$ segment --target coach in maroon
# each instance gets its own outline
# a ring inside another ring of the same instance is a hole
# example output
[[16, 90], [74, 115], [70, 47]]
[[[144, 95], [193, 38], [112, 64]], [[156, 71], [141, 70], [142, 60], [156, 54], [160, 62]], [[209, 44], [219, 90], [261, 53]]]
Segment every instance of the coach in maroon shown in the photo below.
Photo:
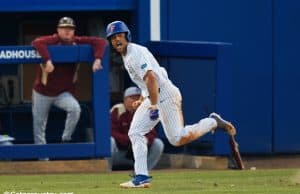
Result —
[[105, 39], [96, 37], [80, 36], [75, 36], [75, 30], [76, 26], [74, 20], [69, 17], [64, 17], [59, 20], [57, 27], [57, 33], [52, 35], [44, 36], [36, 38], [32, 43], [32, 44], [37, 50], [41, 56], [44, 62], [37, 68], [37, 72], [33, 88], [32, 103], [33, 101], [32, 112], [33, 114], [34, 140], [36, 144], [46, 144], [45, 133], [48, 116], [49, 111], [52, 105], [59, 107], [67, 112], [67, 116], [64, 131], [62, 135], [62, 141], [65, 142], [70, 141], [75, 128], [79, 119], [81, 110], [78, 102], [74, 96], [77, 79], [77, 75], [79, 68], [79, 64], [61, 64], [57, 65], [53, 64], [48, 49], [48, 45], [66, 45], [89, 44], [93, 47], [95, 60], [93, 64], [92, 69], [94, 72], [102, 68], [101, 61], [104, 51], [106, 43]]

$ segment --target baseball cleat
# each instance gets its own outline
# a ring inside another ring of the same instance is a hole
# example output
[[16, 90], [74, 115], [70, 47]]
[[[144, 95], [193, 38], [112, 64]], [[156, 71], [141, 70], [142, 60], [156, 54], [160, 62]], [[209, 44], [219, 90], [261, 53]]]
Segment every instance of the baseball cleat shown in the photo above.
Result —
[[217, 124], [217, 128], [221, 128], [225, 130], [229, 135], [233, 135], [233, 136], [236, 134], [236, 130], [234, 126], [229, 122], [223, 119], [219, 114], [215, 113], [211, 113], [209, 116], [210, 118], [214, 118], [216, 120]]
[[136, 175], [133, 179], [127, 182], [121, 183], [120, 186], [122, 188], [149, 188], [151, 185], [150, 180], [151, 182], [151, 177], [144, 175]]

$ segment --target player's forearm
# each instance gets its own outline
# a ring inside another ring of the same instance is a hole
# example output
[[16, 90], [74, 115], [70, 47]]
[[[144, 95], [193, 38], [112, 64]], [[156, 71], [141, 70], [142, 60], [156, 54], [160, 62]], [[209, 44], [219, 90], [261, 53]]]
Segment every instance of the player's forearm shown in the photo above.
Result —
[[45, 62], [49, 60], [50, 59], [50, 55], [46, 44], [45, 44], [40, 41], [33, 41], [32, 44], [32, 46], [36, 48], [38, 52], [41, 56], [42, 58]]
[[32, 46], [36, 48], [39, 53], [44, 61], [45, 62], [51, 58], [48, 49], [48, 45], [50, 45], [55, 44], [58, 40], [58, 39], [57, 35], [53, 35], [49, 36], [42, 36], [37, 38], [33, 41], [32, 42]]
[[77, 36], [76, 39], [79, 44], [88, 44], [92, 45], [92, 46], [94, 50], [94, 57], [97, 58], [102, 58], [105, 50], [106, 43], [105, 39], [91, 36]]
[[149, 71], [145, 77], [145, 80], [147, 88], [149, 94], [149, 98], [151, 103], [151, 105], [156, 105], [158, 102], [158, 94], [159, 89], [158, 82], [157, 82], [155, 74], [151, 71]]
[[104, 39], [99, 39], [98, 42], [97, 40], [95, 45], [93, 45], [94, 49], [94, 57], [97, 58], [102, 58], [105, 50], [106, 43]]

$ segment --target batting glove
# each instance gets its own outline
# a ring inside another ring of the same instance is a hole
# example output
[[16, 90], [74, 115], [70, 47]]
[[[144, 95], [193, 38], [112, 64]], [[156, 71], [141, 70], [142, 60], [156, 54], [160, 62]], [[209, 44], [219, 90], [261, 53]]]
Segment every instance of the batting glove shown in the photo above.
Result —
[[152, 121], [154, 121], [158, 119], [159, 117], [159, 110], [157, 109], [151, 109], [149, 113], [149, 116]]

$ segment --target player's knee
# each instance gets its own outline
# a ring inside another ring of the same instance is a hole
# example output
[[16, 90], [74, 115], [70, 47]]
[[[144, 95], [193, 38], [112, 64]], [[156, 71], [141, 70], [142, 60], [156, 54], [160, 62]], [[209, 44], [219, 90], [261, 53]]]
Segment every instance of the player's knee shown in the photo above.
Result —
[[139, 136], [140, 135], [136, 132], [132, 132], [134, 131], [129, 130], [128, 134], [129, 138], [131, 141], [135, 138]]
[[143, 141], [141, 140], [145, 138], [144, 135], [137, 132], [132, 132], [131, 129], [128, 133], [129, 138], [131, 142]]
[[75, 105], [72, 109], [72, 111], [80, 114], [81, 112], [81, 108], [79, 104]]
[[153, 147], [155, 147], [156, 152], [160, 152], [159, 153], [163, 152], [164, 148], [164, 144], [161, 139], [157, 138], [155, 138], [152, 144]]
[[79, 105], [78, 106], [76, 105], [72, 107], [68, 112], [68, 114], [70, 114], [75, 120], [80, 118], [81, 113], [81, 109]]
[[170, 144], [176, 147], [181, 146], [179, 141], [178, 138], [174, 137], [169, 139]]

